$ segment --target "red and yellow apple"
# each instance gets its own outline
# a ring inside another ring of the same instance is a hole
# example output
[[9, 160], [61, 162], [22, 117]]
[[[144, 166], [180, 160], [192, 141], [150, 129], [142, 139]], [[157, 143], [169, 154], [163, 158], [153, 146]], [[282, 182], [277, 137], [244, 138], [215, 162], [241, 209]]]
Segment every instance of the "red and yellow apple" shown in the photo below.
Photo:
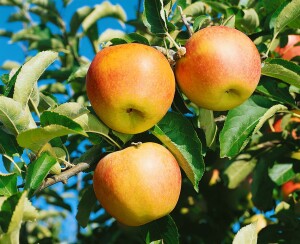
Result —
[[174, 156], [163, 146], [156, 143], [149, 142], [134, 146], [131, 146], [120, 151], [114, 152], [109, 154], [100, 160], [95, 169], [93, 179], [93, 185], [96, 196], [103, 208], [117, 220], [121, 223], [130, 226], [137, 226], [142, 225], [162, 217], [170, 213], [176, 205], [180, 194], [181, 186], [181, 172], [178, 164]]
[[287, 182], [282, 185], [281, 190], [282, 196], [284, 200], [287, 200], [289, 196], [289, 195], [298, 190], [300, 190], [300, 182], [296, 182], [292, 180], [291, 180]]
[[173, 100], [175, 92], [175, 78], [171, 66], [164, 55], [152, 47], [141, 44], [133, 43], [129, 43], [103, 48], [94, 58], [87, 72], [86, 83], [87, 94], [93, 108], [100, 119], [110, 128], [121, 133], [132, 134], [143, 132], [149, 129], [159, 121], [167, 112]]
[[280, 56], [282, 58], [288, 60], [290, 60], [297, 56], [300, 56], [300, 46], [296, 44], [300, 43], [300, 35], [288, 35], [288, 40], [287, 44], [283, 47], [279, 47], [279, 46], [273, 51], [277, 52]]
[[175, 68], [175, 76], [181, 90], [187, 97], [192, 102], [200, 107], [217, 111], [223, 111], [231, 109], [239, 105], [249, 98], [256, 88], [260, 78], [261, 72], [261, 62], [259, 53], [256, 47], [249, 37], [243, 33], [235, 29], [223, 26], [214, 26], [205, 28], [192, 35], [185, 45], [186, 50], [186, 54], [177, 61]]

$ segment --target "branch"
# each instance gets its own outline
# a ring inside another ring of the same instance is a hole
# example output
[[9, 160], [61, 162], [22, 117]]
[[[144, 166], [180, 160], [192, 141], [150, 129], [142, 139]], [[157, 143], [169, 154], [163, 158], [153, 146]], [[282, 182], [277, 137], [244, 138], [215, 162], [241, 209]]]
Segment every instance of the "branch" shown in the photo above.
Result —
[[181, 6], [178, 6], [179, 11], [181, 16], [181, 18], [183, 22], [186, 27], [190, 37], [193, 35], [193, 31], [190, 26], [190, 24], [189, 24], [185, 14], [184, 14], [182, 9]]
[[44, 189], [59, 182], [66, 183], [69, 178], [81, 172], [86, 170], [91, 166], [90, 164], [85, 162], [82, 162], [65, 171], [58, 175], [55, 175], [45, 179], [40, 187], [35, 191], [34, 195], [38, 193]]

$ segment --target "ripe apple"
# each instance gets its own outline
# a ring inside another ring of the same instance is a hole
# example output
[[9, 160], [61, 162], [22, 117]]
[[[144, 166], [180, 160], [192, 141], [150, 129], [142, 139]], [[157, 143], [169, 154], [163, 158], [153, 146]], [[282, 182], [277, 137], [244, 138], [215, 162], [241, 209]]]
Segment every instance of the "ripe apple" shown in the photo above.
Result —
[[[275, 121], [273, 125], [274, 131], [277, 132], [282, 132], [283, 130], [282, 125], [282, 121], [283, 117], [281, 117], [276, 120]], [[293, 118], [292, 116], [289, 122], [298, 123], [300, 123], [300, 118], [294, 116]], [[296, 140], [297, 139], [299, 139], [296, 133], [296, 130], [293, 130], [291, 133], [292, 137]], [[292, 110], [292, 112], [293, 112], [300, 115], [300, 111], [298, 110]]]
[[103, 208], [117, 220], [121, 223], [130, 226], [137, 226], [142, 225], [162, 217], [170, 213], [176, 205], [178, 200], [181, 188], [181, 172], [178, 164], [174, 156], [164, 147], [156, 143], [148, 142], [135, 146], [131, 146], [120, 151], [114, 152], [101, 159], [96, 167], [93, 178], [93, 185], [96, 196]]
[[290, 60], [297, 56], [300, 56], [300, 46], [295, 45], [300, 42], [300, 35], [288, 35], [288, 41], [286, 46], [282, 47], [282, 48], [278, 46], [274, 51], [278, 53], [283, 59]]
[[292, 180], [289, 181], [283, 184], [281, 188], [281, 192], [283, 197], [283, 199], [287, 200], [290, 194], [298, 190], [300, 190], [300, 182], [295, 182]]
[[164, 55], [152, 47], [141, 44], [133, 43], [113, 46], [105, 48], [96, 54], [87, 72], [86, 83], [87, 94], [93, 108], [98, 116], [107, 126], [116, 131], [128, 134], [136, 134], [148, 130], [160, 120], [167, 112], [173, 100], [175, 92], [175, 78], [171, 67]]
[[200, 107], [217, 111], [223, 111], [231, 109], [239, 105], [249, 98], [256, 88], [260, 78], [261, 72], [261, 64], [259, 52], [253, 42], [243, 33], [235, 29], [224, 26], [215, 26], [205, 28], [192, 35], [185, 45], [186, 54], [176, 62], [175, 75], [180, 88], [185, 95], [194, 103]]

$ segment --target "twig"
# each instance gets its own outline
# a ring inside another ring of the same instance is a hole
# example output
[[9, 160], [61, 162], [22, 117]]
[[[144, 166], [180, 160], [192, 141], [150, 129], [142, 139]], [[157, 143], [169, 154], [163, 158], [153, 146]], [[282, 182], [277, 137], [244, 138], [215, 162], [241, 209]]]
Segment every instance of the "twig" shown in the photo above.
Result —
[[190, 26], [190, 24], [189, 24], [185, 14], [183, 14], [183, 11], [181, 7], [182, 6], [178, 6], [179, 11], [181, 16], [181, 18], [183, 22], [186, 27], [189, 34], [191, 36], [193, 35], [193, 31]]
[[86, 162], [82, 162], [65, 171], [58, 175], [55, 175], [45, 179], [41, 186], [34, 192], [34, 195], [38, 193], [44, 189], [59, 182], [61, 182], [66, 183], [69, 178], [79, 173], [88, 169], [91, 165], [91, 164]]

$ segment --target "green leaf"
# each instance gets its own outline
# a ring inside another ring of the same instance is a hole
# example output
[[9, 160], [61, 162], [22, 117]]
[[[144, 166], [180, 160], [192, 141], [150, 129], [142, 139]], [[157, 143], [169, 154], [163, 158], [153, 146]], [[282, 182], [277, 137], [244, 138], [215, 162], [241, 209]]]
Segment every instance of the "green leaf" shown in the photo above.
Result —
[[193, 31], [195, 32], [199, 30], [203, 25], [204, 23], [211, 20], [210, 16], [205, 15], [201, 15], [197, 17], [196, 17], [194, 21], [193, 27]]
[[272, 16], [272, 20], [270, 23], [270, 28], [274, 27], [274, 36], [276, 36], [290, 23], [300, 17], [300, 0], [294, 0], [292, 1], [286, 1], [282, 3], [282, 4], [275, 12]]
[[79, 67], [69, 76], [68, 81], [69, 82], [77, 82], [75, 81], [81, 82], [85, 82], [85, 78], [89, 67], [91, 65], [89, 64], [85, 64], [87, 65], [83, 65]]
[[3, 154], [7, 155], [11, 157], [18, 154], [20, 155], [22, 154], [22, 150], [17, 143], [16, 138], [16, 137], [12, 135], [7, 133], [1, 128], [0, 129], [0, 153]]
[[35, 161], [29, 164], [25, 180], [25, 184], [24, 189], [29, 191], [28, 195], [29, 195], [30, 198], [36, 189], [37, 190], [42, 183], [45, 178], [48, 174], [52, 166], [56, 163], [56, 159], [48, 154], [47, 152], [43, 152]]
[[18, 192], [17, 187], [17, 174], [13, 173], [9, 174], [4, 174], [0, 173], [0, 195], [5, 196], [10, 196]]
[[13, 99], [2, 96], [0, 96], [0, 120], [3, 124], [10, 132], [11, 133], [15, 135], [19, 134], [21, 132], [34, 127], [31, 123], [32, 116], [28, 110], [24, 110], [19, 102], [13, 100]]
[[237, 17], [236, 22], [236, 26], [241, 30], [246, 33], [250, 34], [255, 32], [257, 27], [259, 27], [260, 24], [259, 17], [255, 9], [251, 8], [252, 9], [248, 9], [242, 10], [242, 16], [241, 18]]
[[293, 164], [276, 164], [271, 168], [269, 170], [269, 175], [272, 180], [273, 181], [279, 186], [280, 186], [286, 182], [291, 179], [295, 176], [295, 173], [293, 169]]
[[220, 139], [220, 157], [234, 157], [246, 146], [250, 139], [251, 135], [258, 131], [266, 120], [272, 116], [278, 111], [283, 110], [288, 108], [282, 105], [276, 105], [275, 103], [264, 97], [256, 95], [254, 95], [241, 105], [229, 111], [223, 128], [220, 134], [219, 141]]
[[75, 36], [83, 20], [91, 13], [93, 9], [91, 7], [87, 6], [83, 6], [83, 7], [77, 9], [75, 13], [73, 15], [70, 22], [70, 35]]
[[214, 116], [213, 111], [204, 109], [200, 108], [202, 109], [199, 109], [199, 115], [198, 119], [200, 123], [200, 128], [204, 130], [206, 141], [206, 146], [210, 148], [214, 146], [216, 138], [217, 130], [217, 126], [214, 120]]
[[233, 160], [233, 162], [225, 169], [224, 173], [225, 179], [228, 184], [227, 185], [229, 189], [233, 189], [239, 186], [240, 183], [247, 178], [248, 175], [252, 172], [256, 165], [257, 160], [249, 155], [247, 154], [242, 154]]
[[140, 227], [138, 227], [141, 233], [144, 237], [145, 243], [156, 243], [175, 244], [179, 244], [179, 235], [177, 227], [174, 221], [170, 215], [167, 215], [167, 216], [152, 222]]
[[92, 186], [89, 186], [89, 187], [85, 189], [81, 198], [79, 202], [78, 209], [76, 216], [76, 219], [81, 227], [86, 227], [89, 221], [89, 219], [90, 215], [94, 208], [96, 204], [97, 200], [95, 195], [94, 190]]
[[[183, 8], [183, 14], [189, 17], [195, 17], [201, 15], [203, 16], [205, 13], [205, 9], [206, 9], [205, 5], [202, 1], [198, 1], [191, 4], [190, 4], [185, 8]], [[176, 23], [181, 20], [181, 16], [179, 12], [178, 10], [172, 19], [173, 22]], [[208, 18], [210, 18], [209, 16]]]
[[31, 94], [34, 86], [39, 78], [48, 66], [54, 62], [58, 58], [58, 53], [51, 51], [45, 51], [39, 53], [28, 61], [23, 65], [20, 72], [17, 77], [15, 85], [13, 99], [16, 101], [21, 103], [22, 107], [25, 107], [27, 104]]
[[109, 132], [109, 128], [98, 119], [97, 117], [90, 113], [86, 113], [88, 114], [84, 114], [74, 119], [74, 121], [80, 125], [86, 133], [90, 132], [99, 134], [105, 136], [107, 136]]
[[89, 111], [86, 107], [79, 103], [73, 102], [67, 102], [57, 107], [52, 111], [60, 114], [67, 117], [71, 119], [74, 119], [79, 117], [84, 114], [89, 113]]
[[156, 34], [164, 34], [168, 33], [168, 28], [166, 12], [165, 13], [163, 2], [162, 0], [145, 0], [144, 3], [143, 21], [145, 26], [148, 28], [151, 33]]
[[5, 234], [0, 235], [0, 243], [10, 244], [14, 244], [19, 243], [19, 240], [21, 225], [24, 213], [25, 203], [27, 199], [27, 191], [24, 191], [24, 192], [13, 195], [5, 200], [2, 205], [0, 211], [0, 226], [4, 233]]
[[37, 152], [47, 143], [51, 140], [57, 137], [64, 136], [70, 134], [80, 134], [84, 136], [87, 136], [84, 132], [72, 130], [64, 126], [52, 124], [44, 127], [32, 129], [25, 131], [21, 133], [17, 136], [17, 140], [19, 144], [21, 147], [30, 149], [35, 152]]
[[77, 132], [80, 133], [84, 133], [83, 129], [82, 128], [79, 124], [75, 122], [71, 119], [65, 116], [55, 112], [49, 111], [44, 111], [44, 112], [40, 117], [41, 126], [44, 127], [51, 124], [60, 125]]
[[198, 184], [203, 175], [205, 166], [202, 155], [202, 145], [192, 125], [187, 118], [183, 117], [183, 116], [173, 112], [168, 112], [164, 117], [151, 131], [173, 154], [176, 158], [179, 164], [186, 174], [189, 179], [192, 183], [195, 189], [198, 193]]
[[108, 1], [104, 1], [104, 2], [98, 5], [96, 5], [92, 12], [83, 20], [82, 25], [84, 31], [88, 31], [88, 29], [94, 25], [99, 19], [106, 17], [111, 17], [116, 18], [121, 21], [124, 22], [126, 21], [127, 17], [125, 12], [121, 6], [117, 4], [113, 5], [109, 2]]
[[104, 43], [108, 42], [114, 38], [121, 38], [125, 37], [126, 33], [123, 31], [116, 29], [107, 28], [99, 37], [98, 42], [100, 43]]
[[285, 83], [279, 82], [275, 79], [269, 77], [263, 76], [265, 77], [262, 77], [256, 89], [256, 91], [257, 91], [262, 94], [269, 97], [271, 99], [280, 103], [290, 105], [288, 106], [296, 107], [295, 102], [289, 91], [289, 86]]
[[21, 70], [21, 67], [17, 68], [15, 68], [15, 69], [19, 69], [14, 73], [14, 69], [13, 69], [12, 69], [9, 75], [9, 79], [4, 89], [4, 96], [9, 97], [13, 96], [12, 95], [12, 90], [15, 85], [16, 81], [18, 75]]
[[15, 61], [10, 60], [6, 60], [6, 62], [5, 60], [1, 67], [1, 69], [8, 70], [10, 71], [11, 70], [15, 68], [18, 68], [22, 65], [21, 64]]
[[240, 229], [234, 238], [233, 243], [231, 244], [240, 244], [244, 243], [251, 244], [257, 244], [258, 235], [257, 232], [257, 224], [258, 223], [254, 222]]
[[274, 201], [273, 196], [273, 192], [274, 184], [272, 180], [270, 178], [268, 174], [268, 169], [269, 165], [267, 161], [263, 159], [260, 159], [257, 164], [253, 173], [251, 188], [252, 200], [254, 204], [258, 209], [263, 210], [265, 211], [270, 210], [274, 207], [273, 202]]
[[262, 70], [262, 75], [268, 76], [279, 79], [287, 83], [296, 87], [300, 88], [300, 66], [294, 63], [283, 59], [277, 58], [274, 59], [267, 59], [263, 65]]

